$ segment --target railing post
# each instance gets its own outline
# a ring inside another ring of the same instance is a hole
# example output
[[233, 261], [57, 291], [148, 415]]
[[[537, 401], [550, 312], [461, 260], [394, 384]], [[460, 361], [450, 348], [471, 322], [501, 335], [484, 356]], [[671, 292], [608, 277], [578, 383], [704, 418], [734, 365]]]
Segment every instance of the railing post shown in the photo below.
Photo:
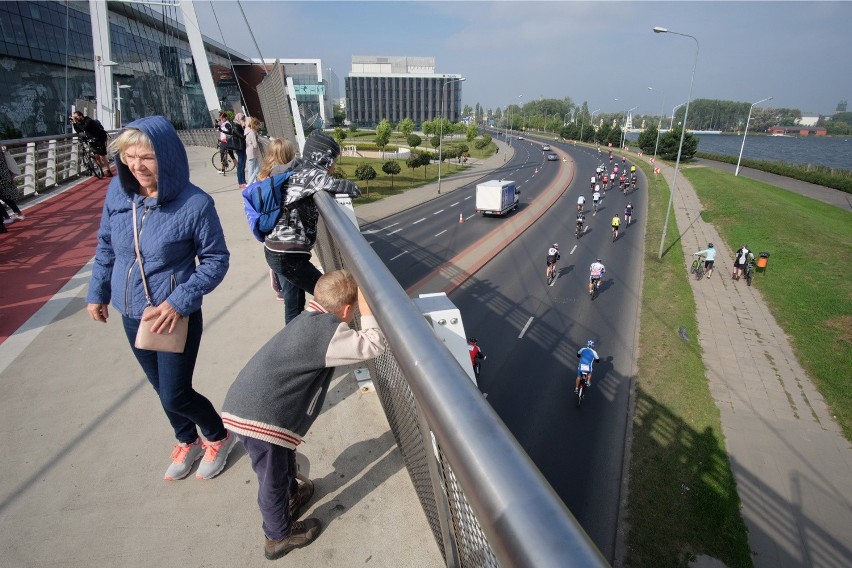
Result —
[[32, 193], [38, 196], [37, 185], [37, 174], [36, 151], [36, 142], [28, 142], [26, 146], [24, 181], [24, 196], [31, 192]]
[[69, 164], [69, 177], [79, 175], [79, 139], [75, 137], [70, 141]]
[[45, 188], [51, 187], [56, 184], [57, 176], [56, 164], [57, 163], [56, 140], [50, 140], [48, 143], [48, 148], [46, 165], [45, 170], [44, 184]]

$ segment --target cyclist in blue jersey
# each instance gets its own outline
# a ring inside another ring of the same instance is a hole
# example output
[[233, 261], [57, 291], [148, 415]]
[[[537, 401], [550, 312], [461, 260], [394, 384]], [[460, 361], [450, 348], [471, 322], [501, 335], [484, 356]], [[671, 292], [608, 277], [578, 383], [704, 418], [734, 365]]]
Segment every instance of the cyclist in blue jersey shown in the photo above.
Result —
[[708, 248], [704, 250], [693, 253], [693, 256], [705, 256], [705, 261], [704, 265], [707, 272], [706, 276], [709, 278], [712, 274], [716, 251], [712, 242], [708, 244]]
[[579, 362], [575, 387], [575, 394], [579, 393], [579, 388], [581, 376], [583, 373], [587, 373], [587, 386], [590, 387], [592, 375], [593, 363], [600, 361], [600, 357], [594, 349], [595, 344], [593, 340], [588, 340], [585, 347], [578, 350], [577, 355], [580, 360]]

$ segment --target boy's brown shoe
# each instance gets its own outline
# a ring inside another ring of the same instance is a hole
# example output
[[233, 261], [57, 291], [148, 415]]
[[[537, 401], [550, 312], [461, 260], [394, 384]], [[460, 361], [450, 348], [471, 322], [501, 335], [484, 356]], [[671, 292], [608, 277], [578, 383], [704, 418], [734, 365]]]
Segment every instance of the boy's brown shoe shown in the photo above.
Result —
[[306, 546], [315, 540], [319, 534], [321, 528], [321, 524], [319, 520], [314, 518], [310, 518], [303, 521], [293, 522], [290, 535], [279, 540], [275, 540], [265, 539], [265, 557], [270, 560], [274, 560], [282, 557], [294, 549]]

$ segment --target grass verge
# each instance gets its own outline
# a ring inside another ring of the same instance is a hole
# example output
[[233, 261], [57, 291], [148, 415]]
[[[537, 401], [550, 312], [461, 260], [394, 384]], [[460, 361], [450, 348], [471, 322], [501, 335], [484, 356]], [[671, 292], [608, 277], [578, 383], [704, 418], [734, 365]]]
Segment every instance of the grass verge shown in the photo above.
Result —
[[[746, 158], [741, 161], [742, 166], [764, 171], [843, 191], [852, 194], [852, 171], [822, 166], [804, 165], [770, 161], [756, 160]], [[733, 164], [737, 163], [738, 157], [698, 152], [697, 157]]]
[[852, 213], [830, 205], [760, 182], [711, 168], [685, 168], [684, 173], [694, 186], [704, 207], [702, 218], [715, 226], [733, 251], [746, 242], [753, 251], [770, 251], [767, 272], [756, 275], [755, 284], [761, 291], [775, 319], [790, 338], [796, 355], [824, 397], [848, 440], [852, 440], [852, 385], [850, 381], [849, 362], [852, 358], [852, 283], [846, 275], [852, 248]]
[[[356, 183], [362, 191], [362, 195], [356, 202], [356, 207], [361, 204], [368, 203], [379, 200], [391, 195], [395, 195], [430, 183], [437, 180], [438, 174], [438, 168], [437, 163], [425, 167], [420, 167], [413, 170], [407, 167], [405, 160], [395, 160], [399, 163], [401, 171], [393, 177], [384, 173], [381, 166], [390, 159], [382, 159], [343, 157], [337, 161], [336, 169], [343, 172], [347, 179]], [[356, 178], [355, 171], [358, 166], [365, 163], [371, 165], [377, 174], [375, 179], [369, 181], [361, 181]], [[469, 167], [468, 165], [462, 165], [446, 160], [441, 167], [442, 180]]]
[[[698, 555], [709, 555], [732, 567], [752, 567], [746, 528], [740, 513], [740, 501], [726, 452], [719, 413], [711, 397], [697, 339], [696, 309], [680, 246], [676, 246], [660, 261], [657, 255], [669, 193], [668, 184], [661, 178], [656, 179], [644, 162], [642, 166], [650, 183], [642, 295], [640, 348], [629, 479], [628, 524], [626, 562], [627, 566], [685, 566]], [[668, 235], [678, 235], [678, 230], [670, 227]]]

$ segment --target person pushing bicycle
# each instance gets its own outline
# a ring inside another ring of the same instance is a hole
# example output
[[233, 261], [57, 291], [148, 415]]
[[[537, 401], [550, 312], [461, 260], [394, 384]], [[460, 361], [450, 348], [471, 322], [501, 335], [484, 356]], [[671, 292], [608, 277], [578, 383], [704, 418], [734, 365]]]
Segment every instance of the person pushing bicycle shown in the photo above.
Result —
[[704, 267], [707, 272], [706, 276], [709, 278], [712, 274], [716, 251], [712, 242], [711, 241], [708, 245], [707, 249], [693, 253], [693, 256], [704, 256], [705, 258]]

